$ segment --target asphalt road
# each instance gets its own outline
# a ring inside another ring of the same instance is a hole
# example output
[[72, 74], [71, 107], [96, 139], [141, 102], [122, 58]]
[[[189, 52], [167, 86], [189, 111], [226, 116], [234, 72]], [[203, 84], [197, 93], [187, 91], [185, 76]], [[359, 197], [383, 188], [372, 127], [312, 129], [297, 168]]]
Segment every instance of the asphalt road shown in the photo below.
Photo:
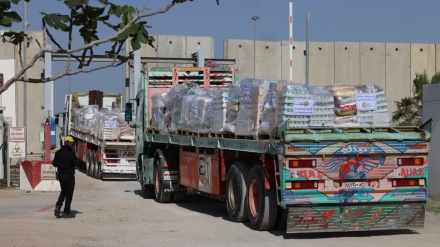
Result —
[[89, 246], [93, 247], [130, 246], [239, 246], [339, 246], [380, 246], [395, 247], [412, 246], [423, 247], [440, 246], [440, 216], [427, 212], [425, 228], [417, 231], [385, 231], [313, 234], [286, 234], [280, 231], [259, 232], [251, 229], [248, 224], [229, 222], [224, 203], [192, 194], [188, 195], [184, 202], [177, 204], [158, 204], [154, 200], [142, 198], [139, 184], [135, 181], [102, 181], [93, 179], [78, 171], [72, 210], [76, 217], [71, 219], [57, 218], [53, 215], [54, 205], [59, 193], [47, 192], [27, 192], [16, 189], [8, 189], [0, 190], [0, 246]]

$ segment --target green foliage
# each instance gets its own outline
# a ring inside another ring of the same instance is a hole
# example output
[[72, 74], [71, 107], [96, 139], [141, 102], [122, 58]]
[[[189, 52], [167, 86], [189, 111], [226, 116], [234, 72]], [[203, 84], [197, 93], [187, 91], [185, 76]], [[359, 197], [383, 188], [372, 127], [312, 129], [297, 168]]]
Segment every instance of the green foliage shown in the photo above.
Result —
[[406, 97], [402, 98], [400, 102], [396, 101], [397, 109], [392, 116], [392, 120], [396, 125], [401, 126], [420, 126], [422, 123], [422, 115], [423, 93], [423, 86], [426, 85], [438, 83], [440, 82], [440, 73], [436, 73], [430, 81], [427, 75], [426, 72], [422, 74], [416, 74], [416, 77], [413, 81], [413, 87], [412, 89], [414, 97]]

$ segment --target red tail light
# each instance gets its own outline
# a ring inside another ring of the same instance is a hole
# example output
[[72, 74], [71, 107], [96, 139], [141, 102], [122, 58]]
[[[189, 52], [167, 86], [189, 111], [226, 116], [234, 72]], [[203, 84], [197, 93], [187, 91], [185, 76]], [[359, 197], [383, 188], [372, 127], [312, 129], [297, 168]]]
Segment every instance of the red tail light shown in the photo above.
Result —
[[424, 163], [424, 158], [419, 157], [417, 158], [398, 158], [397, 161], [397, 165], [400, 166], [406, 166], [423, 165]]
[[120, 156], [117, 154], [106, 154], [106, 158], [117, 158]]
[[115, 159], [107, 159], [107, 161], [106, 159], [107, 163], [119, 163], [119, 160]]
[[119, 151], [115, 150], [105, 149], [105, 153], [107, 154], [108, 153], [116, 153]]
[[314, 160], [289, 160], [288, 163], [289, 168], [315, 168], [316, 166], [316, 160], [312, 159]]
[[286, 185], [286, 189], [292, 189], [296, 190], [303, 189], [317, 189], [319, 184], [319, 181], [294, 181], [290, 182], [287, 182]]
[[424, 186], [425, 184], [425, 179], [411, 178], [413, 179], [393, 179], [392, 182], [392, 186], [395, 187], [411, 187]]

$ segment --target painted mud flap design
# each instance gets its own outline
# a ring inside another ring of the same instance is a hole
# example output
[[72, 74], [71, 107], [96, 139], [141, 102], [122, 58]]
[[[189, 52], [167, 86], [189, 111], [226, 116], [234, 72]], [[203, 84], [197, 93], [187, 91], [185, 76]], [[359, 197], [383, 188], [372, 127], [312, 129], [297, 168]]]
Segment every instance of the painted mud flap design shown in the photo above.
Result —
[[179, 175], [178, 171], [168, 170], [163, 170], [163, 172], [162, 187], [164, 192], [171, 192], [184, 191], [187, 189], [179, 187]]
[[397, 229], [415, 229], [424, 227], [425, 207], [425, 203], [410, 203], [406, 204], [385, 204], [340, 206], [338, 210], [336, 206], [301, 207], [289, 208], [287, 223], [287, 233], [314, 232], [327, 232], [350, 231], [382, 230]]

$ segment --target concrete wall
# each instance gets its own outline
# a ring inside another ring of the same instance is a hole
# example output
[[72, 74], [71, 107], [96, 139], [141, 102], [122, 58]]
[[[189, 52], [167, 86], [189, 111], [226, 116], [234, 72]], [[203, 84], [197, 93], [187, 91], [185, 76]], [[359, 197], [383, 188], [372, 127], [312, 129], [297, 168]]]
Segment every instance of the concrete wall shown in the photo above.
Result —
[[423, 89], [423, 122], [424, 122], [432, 118], [434, 119], [431, 135], [430, 150], [428, 159], [429, 165], [429, 193], [430, 196], [440, 197], [440, 179], [438, 179], [440, 175], [440, 157], [438, 150], [440, 150], [440, 111], [438, 110], [440, 107], [440, 84], [434, 84], [430, 85], [425, 85]]
[[[27, 150], [28, 158], [32, 158], [31, 154], [36, 155], [40, 160], [42, 152], [42, 143], [40, 140], [40, 135], [43, 131], [44, 111], [43, 107], [45, 98], [44, 91], [44, 84], [35, 84], [27, 83], [27, 101], [26, 105], [27, 119], [26, 133], [27, 137]], [[24, 111], [25, 107], [24, 102], [24, 86], [23, 82], [16, 81], [1, 97], [7, 98], [7, 108], [3, 115], [13, 117], [13, 126], [24, 126]], [[20, 60], [20, 56], [18, 52], [18, 47], [8, 43], [0, 42], [0, 60], [9, 61], [14, 69], [14, 73], [21, 68]], [[32, 55], [36, 54], [39, 49], [37, 41], [41, 44], [46, 44], [42, 32], [29, 32], [28, 35], [34, 38], [27, 49], [27, 61], [31, 61]], [[38, 60], [35, 65], [27, 73], [27, 78], [41, 78], [42, 73], [44, 73], [44, 63], [42, 60]], [[9, 75], [4, 77], [7, 79], [11, 78], [14, 75]], [[13, 95], [9, 96], [8, 91], [14, 91]]]

